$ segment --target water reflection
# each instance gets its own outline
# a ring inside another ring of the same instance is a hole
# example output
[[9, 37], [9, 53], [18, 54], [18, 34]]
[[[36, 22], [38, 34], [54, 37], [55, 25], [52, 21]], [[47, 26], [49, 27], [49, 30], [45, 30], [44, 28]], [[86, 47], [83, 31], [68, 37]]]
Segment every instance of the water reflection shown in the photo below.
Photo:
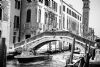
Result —
[[7, 62], [7, 67], [64, 67], [63, 64], [64, 63], [60, 61], [50, 60], [44, 61], [32, 63], [28, 63], [22, 64], [17, 62], [17, 60], [12, 60]]

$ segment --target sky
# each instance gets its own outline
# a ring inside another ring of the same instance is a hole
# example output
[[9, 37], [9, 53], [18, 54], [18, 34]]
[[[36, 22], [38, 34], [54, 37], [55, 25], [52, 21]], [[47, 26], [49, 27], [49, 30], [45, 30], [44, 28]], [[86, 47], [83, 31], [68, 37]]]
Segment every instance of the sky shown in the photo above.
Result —
[[[100, 27], [100, 21], [99, 23], [100, 15], [100, 0], [90, 0], [90, 10], [89, 23], [89, 27], [95, 28], [94, 29], [95, 35], [99, 36], [100, 38], [100, 29], [99, 31]], [[82, 0], [63, 0], [66, 2], [72, 5], [73, 7], [74, 8], [79, 12], [82, 14], [83, 10], [82, 11], [83, 4]]]

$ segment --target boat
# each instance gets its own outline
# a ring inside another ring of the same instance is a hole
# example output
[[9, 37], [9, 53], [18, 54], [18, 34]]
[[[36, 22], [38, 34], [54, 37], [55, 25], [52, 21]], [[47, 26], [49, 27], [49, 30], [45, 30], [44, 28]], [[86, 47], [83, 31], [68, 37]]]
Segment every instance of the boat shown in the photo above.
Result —
[[92, 57], [91, 57], [89, 62], [91, 66], [92, 67], [95, 65], [96, 67], [100, 67], [100, 49], [96, 49], [95, 54], [94, 60]]
[[42, 61], [49, 60], [53, 57], [52, 56], [48, 55], [28, 55], [24, 56], [26, 55], [21, 56], [23, 55], [19, 55], [14, 57], [18, 60], [19, 63], [26, 63], [35, 62]]

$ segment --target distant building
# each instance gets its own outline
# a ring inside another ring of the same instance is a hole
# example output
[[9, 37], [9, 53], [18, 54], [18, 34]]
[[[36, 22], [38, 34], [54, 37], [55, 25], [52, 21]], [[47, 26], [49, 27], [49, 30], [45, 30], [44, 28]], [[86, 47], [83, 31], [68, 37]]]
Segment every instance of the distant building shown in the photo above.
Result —
[[86, 38], [87, 38], [88, 34], [89, 22], [89, 16], [90, 4], [89, 5], [90, 1], [88, 0], [82, 0], [83, 2], [83, 22], [82, 20], [83, 26], [83, 37]]
[[94, 41], [94, 29], [89, 27], [88, 31], [87, 38], [88, 39], [92, 41]]

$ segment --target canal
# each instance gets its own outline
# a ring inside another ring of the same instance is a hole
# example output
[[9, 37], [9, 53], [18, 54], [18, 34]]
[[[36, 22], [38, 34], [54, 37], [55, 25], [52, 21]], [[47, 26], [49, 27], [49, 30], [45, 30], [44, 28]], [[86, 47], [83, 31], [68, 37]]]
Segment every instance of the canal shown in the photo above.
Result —
[[66, 52], [61, 53], [53, 55], [52, 54], [52, 59], [50, 60], [42, 61], [31, 63], [33, 62], [29, 63], [18, 63], [17, 59], [9, 60], [7, 62], [7, 67], [65, 67], [66, 63], [66, 61], [69, 57], [70, 56], [70, 52], [68, 51]]

